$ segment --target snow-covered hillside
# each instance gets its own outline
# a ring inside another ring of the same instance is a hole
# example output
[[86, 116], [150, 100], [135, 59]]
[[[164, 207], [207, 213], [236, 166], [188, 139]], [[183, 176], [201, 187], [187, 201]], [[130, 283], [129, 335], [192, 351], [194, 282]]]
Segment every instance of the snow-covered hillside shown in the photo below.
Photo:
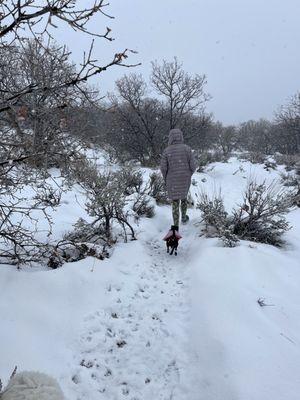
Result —
[[[300, 391], [300, 242], [300, 209], [294, 210], [287, 216], [293, 227], [285, 236], [287, 246], [281, 249], [270, 246], [242, 241], [236, 248], [223, 248], [217, 238], [207, 239], [201, 236], [201, 215], [198, 209], [189, 209], [190, 222], [181, 229], [182, 236], [177, 257], [167, 255], [162, 238], [171, 224], [171, 211], [169, 206], [156, 206], [154, 219], [141, 219], [137, 241], [117, 245], [111, 258], [101, 261], [91, 258], [68, 264], [57, 270], [30, 269], [18, 270], [10, 266], [0, 265], [0, 377], [6, 382], [15, 365], [21, 370], [38, 370], [56, 377], [69, 400], [117, 400], [121, 399], [140, 400], [156, 399], [192, 400], [298, 400]], [[221, 186], [228, 211], [241, 200], [241, 195], [250, 175], [260, 180], [278, 179], [280, 170], [268, 172], [262, 166], [231, 159], [229, 163], [215, 163], [204, 173], [193, 175], [197, 185], [191, 186], [194, 199], [198, 191], [217, 192]], [[65, 194], [60, 209], [54, 214], [56, 235], [66, 232], [83, 213], [79, 194], [74, 191]], [[257, 303], [261, 298], [266, 306], [262, 307]]]

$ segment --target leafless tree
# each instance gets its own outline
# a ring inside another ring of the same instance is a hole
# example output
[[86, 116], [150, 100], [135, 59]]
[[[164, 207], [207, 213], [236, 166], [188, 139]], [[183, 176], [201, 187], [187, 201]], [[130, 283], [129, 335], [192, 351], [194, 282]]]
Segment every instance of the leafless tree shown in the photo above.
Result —
[[111, 104], [110, 115], [113, 116], [114, 122], [111, 127], [110, 136], [110, 142], [115, 148], [120, 149], [123, 154], [127, 153], [130, 159], [137, 159], [145, 165], [150, 165], [157, 164], [164, 142], [165, 124], [164, 115], [165, 111], [160, 101], [154, 98], [148, 97], [148, 87], [141, 75], [131, 74], [123, 77], [116, 82], [117, 95], [111, 96]]
[[[0, 7], [0, 49], [20, 42], [26, 34], [26, 31], [35, 37], [45, 36], [52, 37], [54, 28], [57, 28], [56, 21], [64, 23], [72, 28], [75, 32], [82, 32], [95, 38], [103, 38], [110, 41], [114, 39], [111, 36], [111, 29], [107, 27], [103, 34], [92, 32], [89, 28], [89, 21], [96, 15], [102, 14], [108, 18], [113, 18], [105, 11], [108, 5], [104, 0], [88, 1], [82, 9], [81, 2], [77, 0], [43, 0], [38, 3], [33, 0], [12, 0], [8, 2], [1, 2]], [[114, 55], [111, 61], [104, 65], [100, 65], [93, 57], [93, 42], [88, 52], [84, 54], [83, 60], [79, 69], [74, 71], [69, 78], [57, 84], [51, 83], [45, 86], [36, 83], [32, 83], [23, 87], [16, 92], [10, 93], [6, 93], [0, 104], [0, 113], [7, 110], [17, 103], [26, 94], [36, 92], [46, 93], [60, 87], [74, 86], [80, 83], [86, 81], [91, 77], [101, 73], [114, 65], [123, 66], [131, 66], [124, 63], [128, 56], [130, 50], [126, 49], [123, 51]]]
[[[57, 127], [65, 116], [61, 115], [67, 104], [65, 96], [66, 92], [70, 101], [70, 92], [81, 93], [83, 98], [87, 94], [85, 83], [91, 77], [101, 73], [114, 65], [121, 66], [131, 66], [124, 63], [131, 51], [127, 49], [114, 55], [111, 61], [104, 65], [100, 65], [93, 55], [94, 40], [101, 38], [109, 41], [113, 41], [110, 28], [106, 28], [103, 34], [89, 30], [89, 21], [97, 15], [113, 18], [106, 12], [108, 4], [102, 0], [87, 1], [84, 6], [77, 0], [43, 0], [38, 3], [31, 0], [12, 0], [8, 2], [0, 2], [0, 51], [1, 55], [0, 68], [0, 114], [2, 118], [7, 118], [19, 137], [20, 147], [24, 146], [24, 135], [17, 118], [16, 114], [24, 104], [28, 107], [27, 118], [32, 120], [34, 135], [34, 149], [32, 153], [48, 152], [49, 145], [59, 133]], [[66, 24], [76, 32], [82, 33], [92, 36], [93, 40], [90, 49], [84, 53], [82, 64], [77, 68], [68, 62], [69, 52], [65, 47], [59, 48], [49, 43], [57, 27], [57, 22]], [[51, 107], [51, 118], [46, 116]], [[30, 35], [34, 40], [28, 42]]]
[[[10, 108], [3, 116], [15, 131], [17, 135], [17, 140], [27, 147], [27, 152], [45, 153], [44, 161], [48, 159], [54, 143], [60, 143], [58, 147], [62, 147], [62, 136], [66, 127], [62, 123], [66, 118], [66, 107], [70, 107], [77, 103], [84, 93], [85, 97], [89, 96], [90, 92], [86, 84], [69, 87], [64, 87], [43, 93], [35, 91], [21, 97], [18, 104]], [[22, 47], [5, 48], [0, 51], [4, 56], [0, 72], [3, 77], [0, 84], [2, 92], [18, 92], [24, 85], [37, 84], [42, 86], [57, 85], [70, 77], [75, 67], [68, 59], [69, 55], [65, 48], [52, 43], [45, 44], [35, 39], [22, 42]], [[11, 74], [5, 74], [13, 59], [18, 59]], [[20, 122], [20, 112], [24, 112], [23, 123]], [[41, 156], [35, 158], [36, 163], [41, 160]], [[46, 161], [45, 167], [49, 166]]]
[[[89, 29], [89, 23], [96, 15], [112, 18], [106, 11], [108, 4], [103, 0], [88, 0], [83, 3], [79, 0], [12, 0], [0, 2], [0, 118], [1, 135], [0, 142], [0, 247], [1, 263], [4, 258], [9, 261], [19, 263], [36, 260], [40, 250], [44, 251], [46, 247], [41, 246], [35, 235], [37, 218], [37, 213], [42, 213], [49, 222], [49, 230], [52, 224], [47, 211], [59, 198], [53, 197], [52, 191], [47, 197], [43, 174], [39, 180], [32, 174], [39, 173], [23, 163], [49, 153], [47, 146], [51, 145], [53, 153], [60, 151], [60, 142], [57, 135], [65, 134], [66, 106], [78, 106], [76, 93], [86, 94], [82, 90], [89, 78], [100, 74], [113, 66], [122, 66], [131, 67], [125, 62], [131, 50], [127, 49], [113, 55], [110, 61], [104, 64], [99, 63], [93, 55], [94, 41], [99, 39], [112, 40], [110, 27], [105, 28], [103, 33], [94, 32]], [[83, 54], [83, 59], [79, 67], [68, 63], [68, 49], [47, 44], [52, 41], [56, 29], [63, 24], [82, 34], [86, 34], [92, 37], [91, 47]], [[26, 115], [26, 127], [19, 124], [18, 113], [22, 107]], [[31, 190], [36, 190], [37, 194], [33, 199], [29, 198], [23, 190], [26, 186], [31, 186]], [[32, 134], [33, 127], [33, 147], [28, 149], [25, 144]]]
[[261, 120], [255, 121], [251, 120], [241, 124], [237, 129], [238, 137], [238, 146], [242, 149], [250, 152], [257, 153], [261, 153], [265, 155], [269, 155], [273, 153], [278, 150], [278, 144], [275, 126], [274, 123], [264, 119], [259, 119]]
[[[162, 67], [153, 62], [153, 72], [151, 78], [151, 83], [155, 82], [162, 89], [163, 83], [172, 85], [170, 98], [166, 95], [166, 101], [161, 101], [151, 93], [151, 88], [141, 75], [135, 74], [126, 75], [116, 82], [116, 94], [111, 96], [111, 106], [108, 113], [112, 118], [108, 119], [109, 125], [107, 130], [108, 134], [108, 142], [116, 156], [120, 160], [136, 159], [144, 165], [157, 165], [164, 147], [167, 145], [168, 134], [170, 127], [176, 125], [184, 130], [186, 141], [197, 148], [204, 147], [207, 138], [208, 128], [211, 123], [211, 116], [204, 113], [204, 104], [208, 97], [204, 93], [205, 78], [197, 76], [193, 78], [186, 74], [175, 58], [174, 63], [164, 63]], [[171, 83], [167, 75], [174, 69], [174, 79]], [[170, 121], [171, 114], [172, 124]], [[159, 81], [161, 79], [161, 87]]]
[[217, 151], [221, 151], [224, 157], [228, 157], [232, 151], [237, 149], [238, 136], [237, 133], [237, 129], [234, 125], [228, 126], [224, 126], [219, 122], [212, 124], [211, 130], [211, 134], [213, 137], [213, 147], [215, 147]]
[[190, 113], [203, 112], [206, 103], [210, 97], [205, 91], [206, 80], [206, 76], [197, 74], [192, 76], [185, 72], [176, 57], [171, 62], [163, 61], [162, 66], [156, 62], [152, 62], [152, 69], [151, 82], [156, 92], [163, 97], [166, 102], [169, 116], [169, 128], [180, 127], [181, 121], [184, 116]]
[[281, 130], [282, 139], [284, 139], [286, 152], [290, 154], [300, 153], [300, 91], [295, 96], [294, 95], [285, 107], [284, 105], [276, 115], [276, 119], [279, 125], [282, 129]]

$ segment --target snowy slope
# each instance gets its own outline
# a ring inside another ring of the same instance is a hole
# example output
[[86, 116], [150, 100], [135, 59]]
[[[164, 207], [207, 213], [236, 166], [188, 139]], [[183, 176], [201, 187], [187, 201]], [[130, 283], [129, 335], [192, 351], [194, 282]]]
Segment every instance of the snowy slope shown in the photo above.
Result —
[[[202, 240], [198, 243], [194, 242], [192, 250], [198, 262], [194, 263], [192, 272], [193, 302], [193, 338], [192, 342], [200, 362], [200, 370], [197, 392], [206, 394], [194, 395], [194, 399], [239, 399], [243, 400], [278, 399], [295, 400], [299, 398], [300, 388], [300, 299], [299, 284], [300, 262], [300, 211], [296, 210], [289, 215], [289, 219], [294, 226], [286, 235], [286, 239], [289, 244], [285, 250], [266, 245], [243, 242], [239, 247], [232, 249], [220, 247], [215, 239]], [[266, 173], [261, 166], [253, 166], [243, 162], [244, 173], [232, 174], [235, 169], [235, 162], [224, 165], [219, 165], [209, 174], [205, 185], [211, 186], [213, 181], [224, 188], [223, 193], [228, 209], [235, 205], [245, 184], [245, 177], [254, 176], [261, 180], [266, 179], [270, 181], [277, 178], [277, 172]], [[261, 308], [256, 301], [261, 298], [270, 306]]]
[[[0, 266], [0, 376], [5, 383], [15, 364], [20, 370], [37, 369], [49, 373], [58, 379], [68, 399], [116, 399], [147, 400], [152, 398], [183, 400], [295, 400], [299, 398], [300, 386], [300, 300], [299, 289], [300, 267], [300, 210], [295, 210], [288, 215], [294, 226], [286, 235], [287, 249], [278, 249], [270, 246], [245, 242], [232, 249], [221, 247], [217, 240], [200, 237], [199, 210], [190, 210], [191, 223], [182, 228], [183, 239], [180, 244], [178, 258], [168, 256], [161, 239], [171, 222], [169, 206], [156, 207], [156, 216], [152, 219], [143, 219], [139, 227], [138, 241], [118, 245], [110, 259], [100, 261], [89, 258], [54, 271], [28, 270], [18, 271], [8, 266]], [[249, 176], [271, 180], [278, 178], [278, 171], [267, 172], [260, 166], [231, 159], [228, 164], [216, 163], [208, 173], [194, 175], [198, 185], [192, 188], [193, 195], [202, 188], [210, 192], [222, 187], [228, 210], [241, 200], [241, 194]], [[61, 209], [56, 212], [56, 234], [62, 234], [84, 213], [73, 193], [69, 192]], [[256, 301], [262, 297], [269, 306], [261, 308]]]

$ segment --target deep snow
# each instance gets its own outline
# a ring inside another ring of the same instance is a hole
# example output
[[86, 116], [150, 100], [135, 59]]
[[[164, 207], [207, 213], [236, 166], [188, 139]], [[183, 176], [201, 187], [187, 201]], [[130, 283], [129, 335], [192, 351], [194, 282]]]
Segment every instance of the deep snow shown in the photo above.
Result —
[[[18, 271], [10, 266], [0, 265], [0, 376], [5, 384], [15, 364], [21, 370], [38, 370], [52, 375], [58, 379], [68, 399], [146, 400], [154, 398], [180, 400], [298, 400], [300, 391], [300, 298], [299, 289], [300, 267], [300, 210], [294, 210], [288, 216], [294, 228], [286, 234], [287, 245], [285, 250], [266, 245], [244, 242], [232, 249], [222, 247], [217, 239], [206, 239], [200, 236], [200, 212], [190, 208], [190, 223], [181, 229], [183, 235], [177, 258], [167, 255], [162, 239], [171, 222], [170, 207], [156, 207], [156, 216], [152, 219], [143, 219], [138, 229], [138, 241], [117, 245], [110, 260], [100, 261], [90, 258], [74, 263], [66, 264], [58, 270], [28, 269]], [[201, 188], [211, 193], [221, 187], [228, 210], [241, 200], [241, 194], [249, 176], [270, 180], [278, 178], [278, 171], [267, 172], [260, 166], [231, 159], [229, 163], [215, 163], [206, 173], [194, 175], [197, 186], [192, 187], [193, 197]], [[54, 214], [56, 223], [55, 234], [60, 235], [70, 229], [72, 225], [84, 212], [82, 194], [71, 192], [64, 195], [62, 207]], [[261, 297], [268, 306], [261, 308], [257, 302]]]

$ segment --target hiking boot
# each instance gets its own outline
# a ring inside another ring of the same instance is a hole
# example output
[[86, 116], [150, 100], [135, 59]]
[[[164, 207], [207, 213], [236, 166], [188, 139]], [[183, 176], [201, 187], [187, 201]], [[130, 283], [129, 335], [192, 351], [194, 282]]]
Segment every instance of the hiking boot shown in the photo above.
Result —
[[189, 217], [190, 216], [187, 215], [183, 216], [181, 220], [183, 224], [185, 224], [189, 221]]

